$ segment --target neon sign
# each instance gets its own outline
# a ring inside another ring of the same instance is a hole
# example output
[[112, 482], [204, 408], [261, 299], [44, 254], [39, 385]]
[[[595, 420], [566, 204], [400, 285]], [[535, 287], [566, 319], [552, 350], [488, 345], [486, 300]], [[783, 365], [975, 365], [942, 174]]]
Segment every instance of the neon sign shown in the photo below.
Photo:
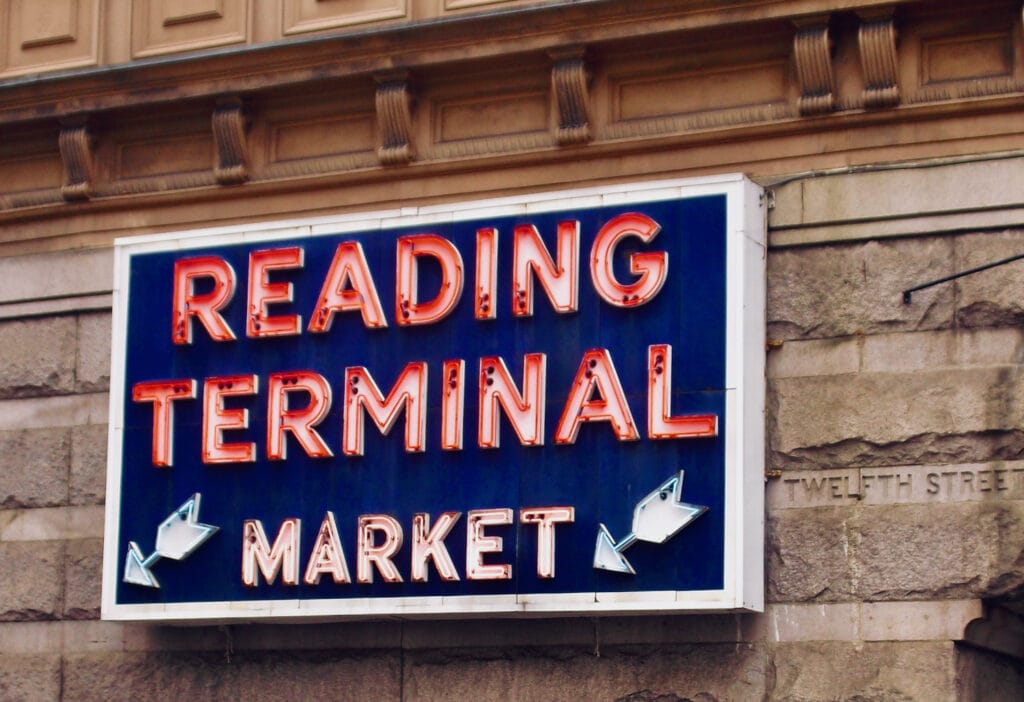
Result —
[[105, 618], [147, 620], [556, 612], [575, 613], [757, 609], [762, 608], [764, 229], [758, 189], [739, 175], [694, 181], [655, 182], [453, 205], [118, 240], [117, 248], [104, 601]]

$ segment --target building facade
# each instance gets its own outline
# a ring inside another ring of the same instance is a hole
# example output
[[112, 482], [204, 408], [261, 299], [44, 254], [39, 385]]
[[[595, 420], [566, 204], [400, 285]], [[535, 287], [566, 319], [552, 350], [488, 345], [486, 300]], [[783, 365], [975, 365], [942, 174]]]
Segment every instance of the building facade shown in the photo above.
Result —
[[[1024, 250], [1024, 14], [1019, 0], [877, 2], [866, 0], [551, 0], [193, 0], [176, 4], [139, 0], [1, 0], [0, 5], [0, 597], [0, 698], [49, 700], [197, 698], [403, 700], [1015, 700], [1024, 693], [1024, 349], [1022, 261]], [[188, 626], [102, 621], [100, 615], [112, 328], [113, 242], [118, 237], [422, 207], [567, 189], [742, 172], [763, 187], [767, 225], [764, 611], [617, 616], [212, 623]]]

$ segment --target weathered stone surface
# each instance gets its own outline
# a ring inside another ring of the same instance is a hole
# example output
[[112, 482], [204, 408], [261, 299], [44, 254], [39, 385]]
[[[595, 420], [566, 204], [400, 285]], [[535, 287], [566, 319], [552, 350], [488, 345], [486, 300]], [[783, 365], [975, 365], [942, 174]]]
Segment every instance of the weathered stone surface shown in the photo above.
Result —
[[803, 510], [783, 510], [769, 515], [766, 533], [767, 600], [775, 602], [820, 601], [848, 601], [853, 593], [853, 573], [849, 553], [851, 549], [851, 536], [848, 524], [855, 514], [853, 508], [834, 507]]
[[56, 541], [38, 542], [0, 542], [0, 621], [33, 620], [58, 618], [60, 612], [64, 577], [63, 572], [64, 552], [63, 543]]
[[953, 241], [948, 238], [922, 238], [905, 241], [899, 240], [807, 248], [773, 250], [768, 259], [768, 296], [767, 305], [768, 337], [781, 339], [824, 338], [876, 333], [943, 328], [952, 325], [954, 292], [947, 286], [915, 292], [911, 305], [902, 304], [902, 290], [953, 273]]
[[1021, 429], [1024, 425], [1024, 402], [1020, 402], [1024, 383], [1019, 365], [982, 368], [950, 369], [909, 373], [862, 373], [849, 375], [775, 379], [769, 383], [769, 406], [772, 411], [768, 436], [771, 463], [777, 467], [925, 464], [1018, 458], [1022, 445]]
[[60, 657], [56, 655], [0, 655], [0, 702], [41, 702], [55, 700], [60, 697]]
[[0, 323], [0, 356], [5, 360], [0, 366], [0, 398], [64, 394], [73, 392], [76, 355], [76, 321], [74, 317], [51, 317]]
[[801, 642], [774, 645], [771, 650], [775, 674], [775, 687], [767, 699], [800, 701], [831, 700], [849, 702], [926, 700], [930, 702], [957, 701], [956, 668], [956, 652], [952, 642], [881, 642], [875, 643]]
[[480, 702], [495, 700], [618, 700], [627, 701], [738, 700], [763, 698], [766, 684], [765, 654], [759, 645], [742, 644], [738, 645], [686, 645], [647, 647], [516, 649], [434, 650], [407, 654], [404, 681], [404, 700], [469, 699]]
[[111, 333], [111, 315], [107, 313], [100, 314], [83, 314], [78, 317], [77, 338], [78, 344], [76, 370], [76, 388], [78, 392], [90, 392], [103, 391], [109, 388]]
[[1007, 656], [1002, 656], [971, 647], [962, 647], [957, 650], [957, 699], [961, 702], [1019, 702], [1024, 690], [1024, 663]]
[[67, 504], [68, 496], [68, 469], [71, 447], [70, 430], [60, 428], [41, 430], [8, 431], [0, 432], [0, 507], [5, 508], [57, 506]]
[[[955, 283], [957, 296], [956, 303], [956, 323], [963, 327], [1019, 326], [1024, 322], [1024, 261], [1018, 261], [960, 278]], [[1024, 231], [1005, 231], [1005, 232], [964, 235], [954, 239], [954, 253], [958, 270], [966, 270], [1024, 253]]]
[[173, 699], [316, 700], [400, 700], [400, 675], [398, 654], [390, 653], [361, 658], [320, 651], [255, 653], [233, 653], [230, 648], [218, 652], [141, 654], [107, 653], [88, 655], [69, 654], [65, 658], [63, 677], [63, 696], [67, 700], [98, 701], [129, 699], [141, 702]]
[[1015, 599], [1024, 595], [1024, 546], [1019, 539], [1024, 530], [1024, 501], [990, 501], [923, 504], [854, 505], [839, 507], [782, 510], [769, 514], [767, 537], [767, 597], [773, 602], [810, 602], [941, 600], [989, 598]]
[[1019, 502], [989, 506], [986, 511], [995, 523], [998, 535], [997, 542], [994, 552], [994, 564], [989, 573], [983, 592], [984, 596], [997, 601], [1016, 603], [1017, 612], [1022, 611], [1024, 600], [1024, 525], [1024, 503]]
[[988, 578], [997, 566], [995, 548], [998, 541], [998, 528], [989, 505], [960, 504], [865, 507], [850, 526], [856, 535], [857, 544], [853, 554], [856, 572], [856, 592], [867, 600], [941, 599], [965, 598], [982, 592]]
[[101, 598], [102, 566], [102, 539], [80, 539], [67, 542], [65, 568], [65, 585], [63, 611], [63, 617], [67, 619], [98, 619], [100, 610]]
[[69, 503], [75, 505], [88, 505], [103, 504], [105, 497], [106, 465], [107, 455], [107, 424], [74, 427], [71, 431], [71, 453], [69, 487]]

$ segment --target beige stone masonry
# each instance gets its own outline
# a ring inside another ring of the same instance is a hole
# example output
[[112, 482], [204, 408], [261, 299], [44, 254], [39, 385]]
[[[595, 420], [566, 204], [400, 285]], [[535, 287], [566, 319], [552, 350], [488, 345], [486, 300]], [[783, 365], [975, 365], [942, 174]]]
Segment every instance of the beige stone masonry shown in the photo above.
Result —
[[[1010, 152], [1003, 158], [986, 157], [982, 160], [946, 163], [896, 164], [854, 172], [838, 172], [789, 177], [778, 185], [765, 184], [774, 191], [775, 205], [769, 215], [770, 245], [776, 247], [925, 234], [943, 231], [1019, 226], [1024, 224], [1024, 197], [1017, 186], [1024, 177], [1024, 155]], [[913, 176], [914, 188], [905, 187], [909, 175]]]

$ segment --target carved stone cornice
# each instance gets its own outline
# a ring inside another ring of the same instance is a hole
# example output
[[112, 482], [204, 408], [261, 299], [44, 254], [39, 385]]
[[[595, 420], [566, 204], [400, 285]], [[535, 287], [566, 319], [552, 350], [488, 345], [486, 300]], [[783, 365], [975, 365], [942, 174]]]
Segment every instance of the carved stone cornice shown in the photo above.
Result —
[[900, 97], [897, 81], [898, 75], [898, 58], [896, 50], [896, 32], [894, 18], [891, 11], [881, 16], [870, 14], [862, 17], [862, 22], [858, 31], [858, 40], [861, 64], [865, 80], [865, 88], [863, 94], [863, 103], [866, 108], [892, 107], [899, 103]]
[[64, 181], [60, 191], [62, 198], [67, 201], [87, 200], [92, 196], [94, 185], [94, 171], [93, 140], [87, 122], [82, 118], [63, 124], [59, 134], [59, 148], [64, 171]]
[[817, 115], [832, 112], [835, 106], [834, 82], [828, 21], [827, 17], [799, 24], [794, 38], [793, 51], [800, 91], [798, 110], [801, 115]]
[[551, 78], [558, 118], [556, 130], [556, 140], [559, 145], [581, 144], [592, 140], [589, 82], [583, 47], [572, 47], [566, 49], [554, 50], [548, 53], [554, 61]]
[[213, 169], [216, 182], [222, 185], [238, 184], [248, 180], [248, 150], [245, 119], [241, 100], [234, 96], [219, 99], [212, 115], [212, 129], [216, 147], [216, 162]]
[[381, 164], [388, 166], [401, 165], [411, 162], [414, 157], [412, 134], [412, 98], [408, 71], [376, 75], [377, 86], [375, 101], [379, 138], [378, 155]]

